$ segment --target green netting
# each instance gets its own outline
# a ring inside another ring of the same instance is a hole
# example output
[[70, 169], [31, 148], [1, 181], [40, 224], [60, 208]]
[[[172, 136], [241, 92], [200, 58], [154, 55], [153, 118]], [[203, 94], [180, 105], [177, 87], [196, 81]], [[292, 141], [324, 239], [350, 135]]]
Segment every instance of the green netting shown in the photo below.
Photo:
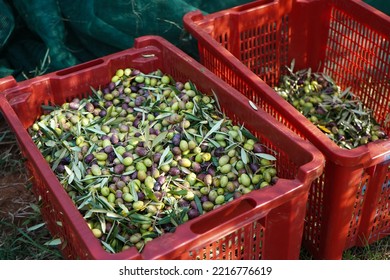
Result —
[[[9, 75], [13, 75], [20, 80], [67, 67], [121, 50], [132, 47], [135, 38], [145, 35], [158, 35], [163, 37], [197, 59], [197, 50], [195, 41], [183, 30], [182, 17], [188, 12], [194, 10], [200, 10], [204, 13], [211, 13], [246, 3], [252, 0], [148, 0], [84, 0], [80, 1], [70, 0], [0, 0], [0, 78]], [[364, 0], [368, 3], [386, 12], [389, 10], [388, 0]]]

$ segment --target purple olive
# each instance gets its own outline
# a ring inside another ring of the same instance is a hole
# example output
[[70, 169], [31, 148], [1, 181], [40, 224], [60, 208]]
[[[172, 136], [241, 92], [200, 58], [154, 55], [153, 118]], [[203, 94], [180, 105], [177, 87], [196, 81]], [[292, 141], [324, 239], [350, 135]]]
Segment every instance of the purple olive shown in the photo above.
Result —
[[197, 210], [198, 209], [197, 206], [196, 202], [194, 200], [190, 202], [190, 208]]
[[140, 157], [147, 155], [147, 150], [145, 148], [141, 147], [137, 147], [135, 148], [135, 152], [138, 156], [142, 156]]
[[145, 198], [145, 194], [142, 192], [137, 192], [138, 200], [144, 200]]
[[220, 157], [225, 154], [225, 149], [223, 147], [219, 147], [215, 149], [213, 153], [215, 155], [213, 156]]
[[125, 166], [122, 164], [118, 164], [114, 166], [114, 173], [119, 174], [123, 173], [125, 169]]
[[158, 163], [160, 160], [162, 154], [158, 152], [156, 152], [155, 154], [154, 152], [153, 158], [153, 162]]
[[109, 145], [110, 146], [106, 146], [104, 149], [104, 152], [108, 154], [109, 153], [113, 152], [113, 146]]
[[175, 146], [179, 146], [181, 139], [181, 135], [178, 133], [174, 135], [172, 139], [172, 144]]
[[264, 150], [263, 146], [259, 143], [258, 142], [254, 144], [253, 148], [253, 152], [258, 153], [263, 153], [264, 151]]
[[156, 181], [161, 185], [163, 185], [166, 181], [166, 177], [164, 176], [159, 176]]
[[178, 201], [178, 205], [183, 208], [185, 207], [189, 207], [189, 202], [183, 199], [181, 199]]
[[171, 167], [169, 171], [169, 174], [172, 176], [178, 176], [180, 173], [180, 169], [177, 167]]
[[197, 162], [193, 161], [192, 164], [192, 168], [193, 172], [197, 173], [201, 172], [202, 169], [200, 164]]
[[142, 96], [137, 96], [135, 100], [135, 106], [136, 106], [138, 107], [142, 105], [145, 100], [146, 99]]
[[172, 151], [173, 155], [178, 156], [179, 154], [180, 156], [182, 152], [180, 148], [181, 147], [176, 146], [172, 148]]
[[104, 107], [107, 108], [108, 108], [113, 105], [112, 101], [107, 101], [104, 103]]
[[198, 210], [193, 208], [189, 210], [187, 216], [188, 214], [188, 218], [190, 219], [193, 219], [199, 216], [200, 214]]
[[99, 112], [99, 116], [101, 117], [105, 117], [107, 114], [106, 110], [102, 110]]
[[93, 154], [89, 154], [85, 156], [84, 161], [87, 165], [88, 164], [95, 158]]
[[260, 165], [257, 163], [252, 162], [249, 164], [251, 171], [255, 173], [258, 169], [259, 171]]
[[56, 172], [60, 173], [64, 173], [65, 171], [65, 166], [63, 164], [59, 164], [56, 169]]
[[155, 191], [160, 191], [161, 189], [161, 185], [157, 180], [154, 184], [153, 189]]
[[214, 177], [216, 172], [214, 166], [210, 166], [207, 170], [208, 174], [209, 174], [213, 177]]

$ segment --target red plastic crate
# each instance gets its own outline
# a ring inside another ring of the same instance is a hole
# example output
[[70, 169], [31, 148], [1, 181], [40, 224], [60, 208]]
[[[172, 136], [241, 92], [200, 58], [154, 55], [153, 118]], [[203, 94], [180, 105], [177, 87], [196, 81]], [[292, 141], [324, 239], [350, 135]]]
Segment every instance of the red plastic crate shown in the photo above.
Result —
[[295, 70], [311, 67], [313, 71], [322, 71], [333, 77], [337, 84], [344, 88], [351, 86], [353, 91], [367, 107], [373, 110], [375, 119], [381, 124], [387, 134], [390, 134], [390, 18], [361, 1], [351, 0], [261, 0], [203, 16], [198, 10], [184, 15], [184, 26], [198, 42], [199, 53], [202, 64], [235, 88], [300, 136], [311, 141], [324, 154], [326, 161], [324, 174], [314, 182], [309, 194], [303, 241], [305, 246], [315, 258], [332, 259], [340, 259], [344, 250], [353, 246], [363, 246], [378, 240], [390, 234], [390, 140], [379, 141], [350, 150], [340, 148], [272, 89], [286, 71], [284, 66], [289, 64], [295, 59]]
[[[42, 214], [53, 236], [61, 238], [63, 255], [69, 259], [272, 259], [297, 259], [300, 252], [306, 201], [310, 185], [314, 179], [319, 177], [323, 171], [324, 157], [313, 145], [297, 136], [260, 109], [254, 110], [247, 99], [193, 59], [160, 37], [146, 36], [137, 39], [133, 48], [66, 69], [21, 82], [16, 86], [4, 90], [0, 97], [0, 106], [8, 123], [17, 136], [19, 145], [27, 161], [28, 169], [33, 176], [34, 185], [33, 189], [42, 202]], [[106, 252], [90, 230], [68, 195], [33, 142], [26, 129], [42, 114], [41, 104], [61, 104], [75, 97], [85, 97], [91, 92], [90, 88], [108, 84], [117, 69], [127, 67], [137, 68], [146, 73], [159, 69], [172, 75], [175, 80], [191, 80], [204, 94], [210, 94], [214, 91], [223, 110], [229, 118], [238, 123], [242, 123], [269, 148], [277, 152], [277, 169], [281, 178], [274, 186], [251, 192], [221, 207], [179, 226], [174, 233], [167, 233], [149, 242], [141, 253], [134, 248], [115, 254]]]

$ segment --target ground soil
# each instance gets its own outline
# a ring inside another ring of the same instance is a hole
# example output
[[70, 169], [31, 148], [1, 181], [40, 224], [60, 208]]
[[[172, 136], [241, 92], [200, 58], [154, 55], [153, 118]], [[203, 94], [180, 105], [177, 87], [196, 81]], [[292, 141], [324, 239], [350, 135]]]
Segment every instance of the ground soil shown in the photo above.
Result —
[[5, 219], [10, 221], [16, 224], [24, 217], [24, 215], [30, 207], [30, 203], [35, 203], [35, 198], [31, 191], [28, 187], [29, 183], [26, 174], [21, 174], [20, 171], [15, 171], [15, 172], [7, 174], [4, 176], [0, 177], [0, 220]]

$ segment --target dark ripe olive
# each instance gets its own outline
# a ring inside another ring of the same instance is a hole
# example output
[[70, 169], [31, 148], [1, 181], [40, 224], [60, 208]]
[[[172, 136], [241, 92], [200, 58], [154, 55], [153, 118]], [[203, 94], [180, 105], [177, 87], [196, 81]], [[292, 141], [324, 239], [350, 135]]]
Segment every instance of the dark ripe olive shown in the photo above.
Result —
[[104, 149], [104, 152], [108, 154], [109, 153], [113, 152], [113, 146], [109, 145], [110, 146], [106, 146]]
[[215, 149], [213, 153], [215, 155], [213, 156], [219, 157], [223, 156], [225, 154], [225, 150], [224, 147], [219, 147]]
[[322, 107], [318, 107], [316, 110], [316, 113], [320, 115], [322, 115], [326, 114], [326, 112]]
[[115, 176], [116, 177], [112, 177], [112, 182], [116, 184], [116, 183], [120, 181], [120, 178]]
[[171, 141], [173, 142], [171, 143], [175, 146], [179, 146], [181, 139], [181, 135], [178, 133], [174, 135]]
[[377, 131], [376, 134], [377, 135], [379, 139], [385, 139], [387, 136], [385, 132], [383, 131]]
[[153, 162], [158, 163], [160, 160], [162, 154], [158, 152], [157, 152], [153, 154]]
[[193, 208], [189, 210], [187, 214], [189, 219], [193, 219], [199, 216], [200, 214], [198, 210]]
[[209, 199], [207, 195], [202, 195], [200, 199], [200, 200], [202, 203], [208, 201], [209, 201]]
[[137, 91], [138, 93], [139, 87], [135, 85], [134, 85], [133, 84], [130, 88], [132, 92], [136, 93]]
[[163, 185], [166, 181], [166, 177], [164, 176], [159, 176], [156, 181], [161, 185]]
[[153, 189], [155, 191], [160, 191], [161, 189], [161, 185], [157, 180], [154, 184]]
[[263, 153], [264, 151], [264, 150], [263, 146], [259, 143], [258, 142], [254, 144], [253, 147], [253, 152], [258, 153]]
[[56, 169], [56, 172], [60, 173], [64, 173], [65, 171], [65, 166], [63, 164], [59, 164]]
[[110, 89], [107, 87], [105, 87], [105, 89], [104, 87], [102, 91], [104, 95], [110, 93]]
[[129, 151], [125, 151], [122, 155], [123, 159], [124, 158], [128, 157], [133, 158], [133, 154]]
[[102, 110], [99, 112], [99, 116], [101, 117], [105, 117], [107, 114], [106, 110]]
[[147, 154], [147, 150], [145, 148], [141, 147], [137, 147], [135, 148], [135, 152], [138, 156], [142, 156], [141, 157], [146, 155]]
[[107, 101], [104, 103], [104, 107], [107, 108], [108, 108], [113, 105], [113, 102], [111, 101]]
[[197, 174], [197, 178], [201, 181], [203, 181], [206, 175], [205, 173], [199, 173], [201, 174]]
[[126, 183], [130, 182], [131, 178], [129, 175], [123, 175], [119, 178], [124, 182]]
[[85, 156], [84, 161], [87, 165], [88, 164], [94, 159], [94, 155], [93, 154], [89, 154]]
[[115, 83], [114, 82], [110, 82], [108, 85], [108, 89], [111, 91], [113, 91], [115, 88]]
[[134, 180], [135, 179], [137, 179], [138, 175], [138, 171], [133, 171], [135, 172], [131, 173], [130, 178]]
[[277, 182], [279, 178], [275, 176], [273, 177], [272, 178], [270, 184], [273, 185], [275, 185]]
[[196, 202], [194, 200], [190, 202], [190, 208], [198, 210], [196, 209], [198, 209], [197, 206]]
[[214, 167], [212, 166], [210, 166], [207, 170], [208, 174], [212, 176], [213, 177], [214, 177], [216, 172]]
[[119, 94], [122, 94], [124, 91], [124, 86], [123, 85], [119, 85], [117, 88]]
[[142, 105], [145, 100], [146, 99], [142, 96], [137, 96], [135, 100], [135, 106], [137, 106], [137, 107]]
[[116, 158], [116, 156], [115, 151], [114, 153], [113, 151], [109, 153], [107, 159], [110, 163], [114, 161]]
[[201, 172], [202, 169], [200, 164], [197, 162], [193, 161], [191, 167], [192, 165], [192, 168], [193, 172], [197, 173]]
[[62, 158], [61, 161], [62, 164], [66, 165], [70, 164], [71, 160], [70, 156], [69, 156]]
[[133, 121], [133, 127], [138, 128], [140, 120], [141, 119], [137, 118]]
[[179, 206], [184, 208], [185, 207], [189, 207], [189, 202], [183, 199], [179, 199], [178, 204]]
[[145, 194], [142, 192], [137, 192], [138, 200], [139, 200], [141, 201], [145, 199]]
[[125, 166], [122, 164], [118, 164], [114, 166], [114, 173], [119, 174], [123, 173], [125, 169]]
[[249, 166], [250, 166], [251, 171], [255, 173], [258, 169], [259, 170], [260, 167], [258, 163], [251, 162]]
[[180, 169], [177, 167], [171, 167], [169, 171], [169, 174], [172, 176], [178, 176], [180, 173]]
[[121, 198], [122, 196], [122, 191], [120, 190], [116, 190], [115, 196], [117, 197], [115, 198]]
[[174, 146], [176, 147], [173, 147], [172, 152], [175, 156], [181, 155], [182, 151], [181, 150], [178, 146]]

